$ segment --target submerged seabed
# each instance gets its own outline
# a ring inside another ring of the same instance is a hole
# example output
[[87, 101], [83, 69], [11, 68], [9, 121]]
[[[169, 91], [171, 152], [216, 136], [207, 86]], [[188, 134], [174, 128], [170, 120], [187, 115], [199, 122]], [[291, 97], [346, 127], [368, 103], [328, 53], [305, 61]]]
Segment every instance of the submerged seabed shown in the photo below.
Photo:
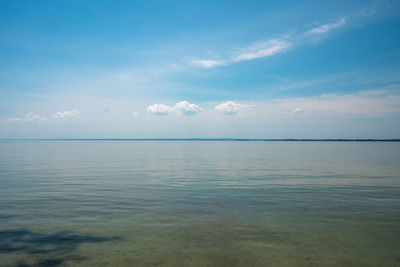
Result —
[[215, 266], [400, 266], [400, 142], [305, 142], [159, 141], [43, 141], [0, 141], [0, 266]]

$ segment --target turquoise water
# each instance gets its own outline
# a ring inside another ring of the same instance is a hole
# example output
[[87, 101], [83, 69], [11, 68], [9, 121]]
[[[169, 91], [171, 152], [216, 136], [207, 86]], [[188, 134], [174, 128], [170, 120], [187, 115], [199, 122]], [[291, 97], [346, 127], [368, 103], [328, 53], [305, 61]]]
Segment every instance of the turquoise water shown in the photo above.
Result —
[[223, 141], [0, 141], [0, 266], [400, 266], [400, 143], [384, 142], [245, 142]]

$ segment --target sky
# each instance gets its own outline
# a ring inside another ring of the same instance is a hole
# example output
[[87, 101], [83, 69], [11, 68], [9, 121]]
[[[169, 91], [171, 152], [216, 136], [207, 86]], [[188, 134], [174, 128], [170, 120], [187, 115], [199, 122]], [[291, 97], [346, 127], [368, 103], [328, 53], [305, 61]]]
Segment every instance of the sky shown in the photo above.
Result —
[[64, 0], [56, 1], [14, 1], [2, 0], [0, 4], [0, 139], [15, 138], [400, 138], [400, 0], [328, 1], [139, 1]]

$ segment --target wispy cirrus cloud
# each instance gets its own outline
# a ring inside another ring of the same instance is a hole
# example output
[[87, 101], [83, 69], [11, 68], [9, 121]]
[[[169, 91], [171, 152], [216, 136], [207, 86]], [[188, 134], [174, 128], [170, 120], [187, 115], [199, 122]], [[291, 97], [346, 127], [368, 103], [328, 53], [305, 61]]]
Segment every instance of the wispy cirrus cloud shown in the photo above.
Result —
[[291, 50], [306, 43], [307, 38], [315, 38], [315, 36], [320, 36], [338, 28], [345, 26], [348, 20], [344, 17], [340, 17], [339, 19], [333, 22], [320, 25], [304, 32], [300, 32], [290, 34], [286, 34], [281, 37], [257, 41], [245, 47], [235, 49], [227, 53], [231, 54], [224, 59], [196, 59], [191, 61], [191, 65], [207, 68], [212, 68], [220, 66], [224, 66], [239, 62], [251, 60], [268, 57]]
[[272, 56], [279, 53], [289, 50], [291, 47], [291, 43], [287, 41], [288, 36], [281, 38], [277, 38], [266, 40], [256, 42], [246, 47], [236, 49], [231, 52], [232, 56], [224, 60], [200, 59], [193, 60], [191, 63], [192, 65], [199, 66], [205, 68], [211, 68], [219, 66], [228, 65], [238, 62], [250, 60]]
[[237, 62], [249, 60], [266, 57], [270, 56], [286, 51], [290, 49], [291, 45], [285, 38], [275, 38], [277, 39], [272, 39], [265, 41], [259, 41], [245, 48], [239, 49], [240, 52], [233, 58], [231, 62]]
[[334, 29], [344, 26], [346, 23], [346, 19], [343, 17], [338, 20], [332, 23], [327, 23], [311, 29], [306, 32], [305, 31], [305, 35], [317, 35], [326, 33]]
[[193, 65], [200, 66], [204, 68], [210, 68], [223, 65], [227, 63], [226, 62], [218, 60], [213, 60], [208, 59], [204, 60], [193, 60], [192, 63]]

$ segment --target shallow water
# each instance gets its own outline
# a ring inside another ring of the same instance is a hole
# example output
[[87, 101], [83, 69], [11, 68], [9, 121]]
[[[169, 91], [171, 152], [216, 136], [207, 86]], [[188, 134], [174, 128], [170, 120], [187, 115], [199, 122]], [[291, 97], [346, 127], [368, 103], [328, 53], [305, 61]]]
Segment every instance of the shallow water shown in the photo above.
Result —
[[245, 142], [223, 141], [0, 141], [0, 266], [7, 266], [274, 266], [400, 266], [400, 143], [364, 142]]

